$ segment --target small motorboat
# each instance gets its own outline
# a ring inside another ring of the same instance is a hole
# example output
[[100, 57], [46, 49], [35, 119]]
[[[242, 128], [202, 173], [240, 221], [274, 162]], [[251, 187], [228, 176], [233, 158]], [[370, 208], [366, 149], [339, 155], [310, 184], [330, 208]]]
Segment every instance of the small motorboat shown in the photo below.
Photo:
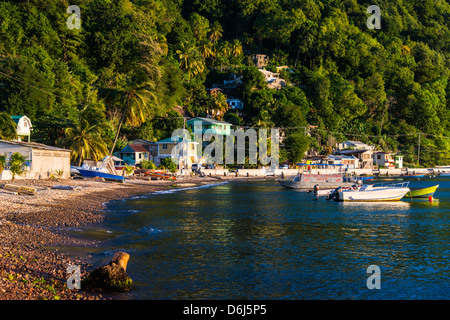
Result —
[[436, 185], [434, 186], [424, 188], [412, 189], [411, 188], [410, 192], [406, 193], [405, 198], [428, 198], [431, 196], [433, 196], [436, 190], [439, 186], [440, 185]]
[[78, 172], [82, 177], [89, 178], [93, 178], [97, 177], [109, 180], [124, 182], [124, 177], [117, 174], [114, 165], [111, 158], [107, 155], [102, 161], [101, 165], [98, 167], [94, 166], [90, 166], [86, 163], [79, 167], [71, 167], [71, 172]]
[[450, 177], [450, 173], [441, 173], [440, 172], [439, 177]]
[[411, 191], [408, 186], [410, 182], [403, 182], [405, 183], [389, 184], [370, 184], [348, 189], [337, 188], [333, 193], [329, 195], [329, 198], [338, 201], [363, 201], [361, 202], [370, 201], [397, 201], [403, 198], [407, 192]]
[[423, 178], [425, 175], [423, 174], [405, 174], [401, 176], [405, 179]]

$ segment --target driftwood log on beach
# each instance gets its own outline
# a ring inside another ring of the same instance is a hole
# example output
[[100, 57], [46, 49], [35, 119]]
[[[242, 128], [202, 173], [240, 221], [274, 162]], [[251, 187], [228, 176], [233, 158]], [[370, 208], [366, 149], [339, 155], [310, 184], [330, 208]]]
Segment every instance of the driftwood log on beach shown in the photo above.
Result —
[[131, 290], [132, 286], [132, 280], [126, 273], [126, 268], [130, 255], [124, 252], [117, 252], [114, 256], [112, 260], [108, 265], [100, 267], [94, 270], [82, 281], [81, 288], [84, 290], [91, 292], [125, 292]]

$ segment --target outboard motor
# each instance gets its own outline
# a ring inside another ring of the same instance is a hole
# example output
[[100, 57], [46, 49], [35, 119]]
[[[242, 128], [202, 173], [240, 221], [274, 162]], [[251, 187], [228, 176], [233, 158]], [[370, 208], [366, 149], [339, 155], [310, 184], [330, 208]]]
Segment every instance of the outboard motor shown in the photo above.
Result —
[[337, 200], [338, 200], [339, 196], [339, 191], [341, 188], [342, 187], [337, 187], [333, 192], [328, 195], [327, 194], [326, 200], [332, 200], [330, 199]]

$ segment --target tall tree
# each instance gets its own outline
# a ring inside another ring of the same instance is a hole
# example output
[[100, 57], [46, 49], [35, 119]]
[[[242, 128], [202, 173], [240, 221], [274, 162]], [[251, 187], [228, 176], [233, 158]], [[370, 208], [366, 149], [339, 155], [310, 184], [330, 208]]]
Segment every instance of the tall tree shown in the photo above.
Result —
[[150, 117], [151, 104], [156, 100], [156, 96], [153, 90], [154, 86], [153, 83], [149, 82], [142, 74], [132, 71], [124, 76], [123, 82], [121, 85], [120, 95], [123, 107], [124, 107], [113, 143], [109, 154], [112, 155], [122, 126], [124, 122], [131, 126], [138, 126], [145, 122], [148, 117]]
[[97, 110], [87, 106], [79, 111], [78, 118], [69, 125], [65, 130], [65, 134], [64, 143], [73, 151], [71, 157], [73, 161], [78, 161], [78, 166], [81, 166], [82, 161], [88, 158], [98, 160], [108, 154], [107, 144], [103, 135], [103, 134], [108, 127], [103, 118], [103, 114]]
[[17, 138], [17, 132], [16, 130], [17, 126], [10, 116], [10, 115], [5, 112], [0, 112], [0, 139], [8, 140]]

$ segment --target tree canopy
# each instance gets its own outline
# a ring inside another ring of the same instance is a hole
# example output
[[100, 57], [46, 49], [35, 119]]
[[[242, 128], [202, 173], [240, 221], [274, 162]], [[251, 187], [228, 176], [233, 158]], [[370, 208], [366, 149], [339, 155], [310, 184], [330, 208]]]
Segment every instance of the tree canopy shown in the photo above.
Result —
[[[287, 0], [73, 0], [0, 0], [0, 114], [27, 115], [34, 124], [33, 140], [55, 145], [63, 143], [66, 134], [75, 132], [65, 129], [80, 126], [80, 112], [101, 113], [89, 126], [101, 121], [101, 133], [107, 148], [123, 146], [119, 142], [138, 137], [156, 140], [170, 136], [168, 120], [179, 121], [181, 116], [205, 116], [213, 110], [221, 110], [223, 117], [238, 125], [289, 128], [302, 128], [308, 125], [318, 126], [308, 139], [298, 137], [302, 129], [285, 129], [289, 145], [313, 146], [320, 152], [326, 152], [326, 141], [363, 140], [383, 148], [404, 153], [406, 162], [417, 163], [417, 138], [420, 133], [426, 154], [421, 159], [421, 165], [448, 164], [450, 152], [450, 28], [450, 4], [446, 0], [377, 1]], [[226, 110], [223, 97], [212, 98], [206, 90], [234, 76], [242, 75], [242, 85], [227, 90], [226, 96], [244, 100], [243, 114], [235, 115], [233, 110]], [[281, 90], [271, 89], [250, 58], [253, 53], [269, 55], [268, 71], [280, 66], [289, 66], [279, 75], [289, 83]], [[368, 29], [366, 23], [369, 16], [366, 9], [375, 3], [381, 9], [381, 29]], [[66, 22], [70, 15], [66, 12], [68, 5], [78, 5], [81, 11], [81, 29], [68, 29]], [[6, 120], [2, 120], [2, 135], [9, 137]], [[149, 97], [144, 104], [138, 102], [144, 93]], [[140, 90], [144, 83], [147, 91]]]

